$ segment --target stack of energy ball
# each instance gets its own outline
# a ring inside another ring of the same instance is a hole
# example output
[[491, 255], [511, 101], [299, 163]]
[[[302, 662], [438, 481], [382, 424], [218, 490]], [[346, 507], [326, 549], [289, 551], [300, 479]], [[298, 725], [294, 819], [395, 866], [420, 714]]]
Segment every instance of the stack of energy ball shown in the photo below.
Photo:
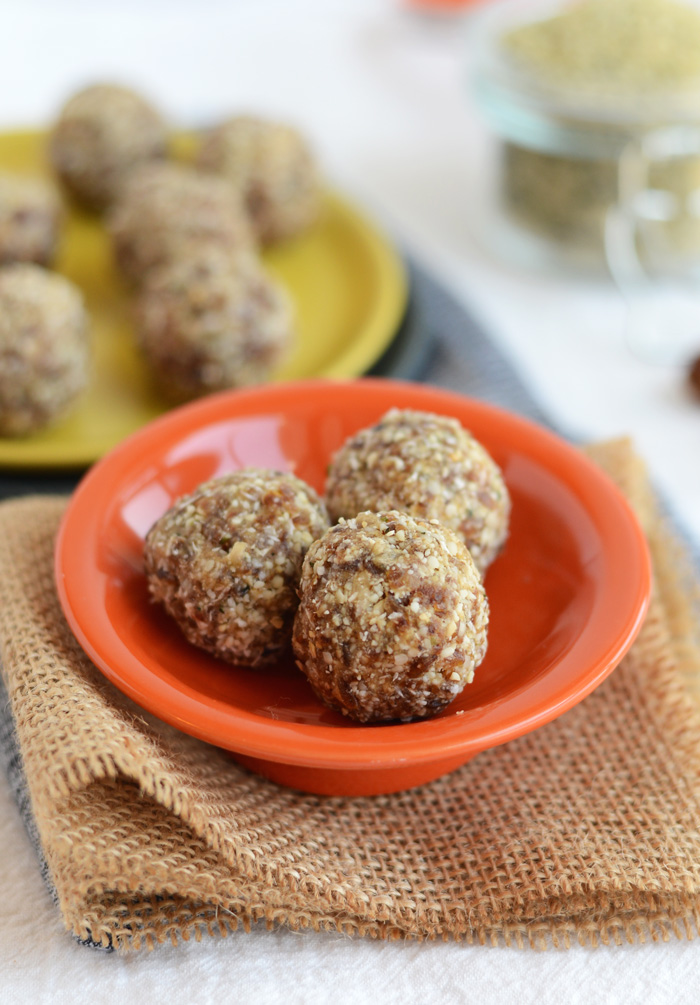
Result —
[[0, 436], [23, 436], [45, 427], [68, 411], [88, 383], [90, 372], [89, 324], [81, 293], [73, 283], [46, 268], [54, 256], [62, 218], [60, 201], [50, 187], [41, 181], [0, 174]]
[[[86, 88], [66, 102], [49, 136], [49, 159], [56, 178], [71, 200], [91, 212], [102, 214], [120, 271], [134, 291], [137, 341], [157, 382], [171, 401], [181, 401], [211, 392], [265, 381], [294, 343], [294, 316], [288, 294], [266, 274], [260, 261], [261, 248], [299, 233], [311, 225], [319, 213], [320, 189], [316, 166], [304, 138], [291, 127], [246, 116], [237, 116], [204, 133], [193, 165], [168, 160], [169, 127], [163, 118], [141, 95], [120, 86], [101, 84]], [[64, 415], [91, 379], [89, 321], [79, 288], [49, 269], [55, 257], [64, 216], [60, 198], [49, 182], [6, 174], [0, 176], [0, 436], [33, 433]]]
[[294, 474], [249, 468], [209, 481], [176, 502], [153, 526], [145, 539], [145, 566], [151, 597], [164, 606], [190, 642], [235, 665], [254, 667], [277, 661], [292, 647], [297, 664], [320, 699], [328, 706], [364, 724], [421, 718], [439, 713], [469, 684], [486, 651], [489, 608], [482, 577], [507, 538], [511, 502], [501, 471], [485, 449], [455, 419], [423, 412], [391, 409], [376, 425], [357, 432], [330, 460], [324, 500]]

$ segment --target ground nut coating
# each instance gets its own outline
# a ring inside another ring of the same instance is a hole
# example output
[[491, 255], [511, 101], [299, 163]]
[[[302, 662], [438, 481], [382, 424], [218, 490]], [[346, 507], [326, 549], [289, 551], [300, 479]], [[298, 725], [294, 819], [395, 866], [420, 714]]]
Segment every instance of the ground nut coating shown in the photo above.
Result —
[[134, 169], [107, 220], [117, 264], [125, 276], [137, 284], [143, 283], [152, 269], [170, 264], [201, 250], [214, 248], [229, 253], [252, 249], [252, 234], [247, 216], [240, 199], [228, 184], [221, 179], [176, 163], [153, 163]]
[[425, 717], [439, 712], [461, 692], [484, 657], [487, 643], [488, 604], [478, 571], [460, 539], [450, 529], [394, 511], [386, 513], [362, 513], [333, 527], [307, 551], [299, 590], [300, 604], [294, 623], [293, 645], [298, 664], [322, 702], [363, 723]]
[[482, 575], [499, 552], [507, 536], [510, 511], [510, 499], [501, 471], [487, 452], [455, 419], [418, 411], [392, 409], [375, 426], [359, 431], [335, 455], [329, 467], [326, 489], [326, 500], [332, 521], [353, 516], [363, 510], [382, 511], [394, 508], [428, 520], [436, 520], [455, 531], [465, 543]]
[[0, 265], [18, 262], [30, 262], [46, 266], [51, 262], [55, 253], [62, 213], [59, 198], [50, 185], [38, 178], [28, 178], [3, 172], [0, 176]]
[[67, 189], [78, 201], [91, 208], [101, 210], [111, 204], [119, 193], [127, 173], [136, 165], [165, 156], [167, 139], [166, 125], [157, 111], [141, 96], [129, 89], [112, 84], [97, 84], [89, 87], [74, 95], [64, 106], [50, 136], [50, 156], [54, 169]]
[[220, 174], [242, 195], [258, 239], [263, 243], [270, 243], [293, 235], [305, 229], [315, 220], [319, 212], [320, 192], [316, 166], [312, 155], [303, 137], [289, 125], [266, 121], [249, 116], [237, 116], [211, 130], [204, 138], [198, 161], [202, 169]]
[[245, 469], [204, 483], [192, 493], [178, 500], [152, 527], [145, 540], [145, 566], [151, 597], [163, 605], [190, 642], [229, 662], [250, 666], [273, 662], [289, 649], [293, 618], [298, 603], [297, 590], [303, 559], [311, 543], [329, 527], [323, 503], [309, 486], [291, 474], [258, 469]]
[[14, 264], [0, 269], [0, 435], [26, 435], [44, 427], [65, 413], [88, 383], [90, 364], [88, 321], [80, 292], [67, 279], [31, 264]]
[[290, 299], [282, 288], [268, 276], [253, 254], [230, 257], [216, 248], [181, 260], [154, 272], [140, 295], [136, 310], [137, 337], [149, 366], [162, 390], [173, 401], [185, 400], [216, 391], [260, 383], [268, 379], [291, 347], [294, 339], [293, 313]]

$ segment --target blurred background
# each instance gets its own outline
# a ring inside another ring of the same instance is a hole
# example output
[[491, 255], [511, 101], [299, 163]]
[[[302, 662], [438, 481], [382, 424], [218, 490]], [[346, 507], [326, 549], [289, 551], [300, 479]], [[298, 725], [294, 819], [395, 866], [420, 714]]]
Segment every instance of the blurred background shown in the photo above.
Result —
[[86, 2], [25, 0], [4, 5], [0, 52], [5, 84], [0, 95], [0, 121], [5, 128], [48, 126], [70, 93], [95, 80], [118, 80], [148, 96], [176, 125], [204, 126], [240, 110], [293, 122], [309, 137], [328, 183], [356, 201], [407, 254], [437, 275], [510, 359], [554, 423], [566, 434], [585, 440], [631, 433], [683, 523], [700, 538], [700, 484], [693, 461], [700, 437], [700, 412], [686, 374], [696, 336], [693, 315], [688, 332], [687, 288], [670, 352], [658, 351], [658, 324], [631, 345], [628, 303], [608, 270], [569, 269], [557, 251], [545, 262], [533, 254], [510, 256], [492, 240], [497, 227], [489, 193], [493, 188], [495, 123], [475, 96], [474, 73], [485, 43], [477, 21], [496, 3], [414, 4], [390, 0], [238, 0]]

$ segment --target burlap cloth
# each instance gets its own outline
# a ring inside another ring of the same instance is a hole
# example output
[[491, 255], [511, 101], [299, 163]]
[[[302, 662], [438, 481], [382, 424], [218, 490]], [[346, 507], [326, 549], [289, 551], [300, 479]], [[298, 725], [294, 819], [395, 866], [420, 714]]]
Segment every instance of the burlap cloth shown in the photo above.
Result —
[[66, 927], [80, 937], [127, 949], [228, 931], [257, 921], [379, 937], [434, 937], [540, 945], [692, 937], [700, 904], [700, 719], [687, 685], [700, 677], [692, 593], [681, 572], [667, 531], [655, 511], [644, 471], [627, 442], [614, 442], [591, 451], [635, 504], [647, 531], [655, 563], [656, 588], [648, 620], [630, 654], [604, 684], [580, 705], [541, 730], [481, 755], [456, 772], [430, 785], [397, 795], [354, 799], [314, 797], [276, 786], [238, 767], [226, 754], [157, 723], [120, 695], [87, 660], [66, 626], [55, 595], [52, 572], [53, 541], [65, 499], [35, 496], [0, 505], [0, 638], [4, 671], [38, 831]]

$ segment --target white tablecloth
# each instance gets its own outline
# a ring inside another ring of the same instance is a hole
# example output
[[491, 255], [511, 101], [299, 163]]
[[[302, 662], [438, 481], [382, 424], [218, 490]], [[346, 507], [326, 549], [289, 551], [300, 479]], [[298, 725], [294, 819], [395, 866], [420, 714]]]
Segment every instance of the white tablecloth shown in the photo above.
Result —
[[[486, 157], [485, 133], [468, 94], [464, 26], [455, 19], [424, 18], [383, 0], [204, 0], [188, 3], [181, 0], [10, 0], [0, 7], [0, 123], [5, 126], [45, 123], [70, 91], [93, 79], [119, 79], [149, 93], [175, 120], [186, 123], [213, 120], [233, 110], [245, 109], [295, 121], [312, 137], [328, 177], [376, 217], [464, 301], [513, 360], [539, 401], [564, 431], [590, 439], [631, 433], [680, 521], [700, 545], [700, 408], [685, 388], [681, 367], [643, 362], [630, 353], [624, 335], [624, 307], [611, 283], [522, 271], [501, 263], [483, 247], [483, 186]], [[123, 1002], [137, 996], [140, 1001], [300, 1003], [395, 1002], [563, 1003], [697, 1002], [700, 982], [700, 942], [536, 952], [436, 944], [387, 944], [322, 935], [262, 931], [130, 956], [100, 954], [77, 945], [64, 932], [5, 784], [0, 777], [0, 1002]]]

